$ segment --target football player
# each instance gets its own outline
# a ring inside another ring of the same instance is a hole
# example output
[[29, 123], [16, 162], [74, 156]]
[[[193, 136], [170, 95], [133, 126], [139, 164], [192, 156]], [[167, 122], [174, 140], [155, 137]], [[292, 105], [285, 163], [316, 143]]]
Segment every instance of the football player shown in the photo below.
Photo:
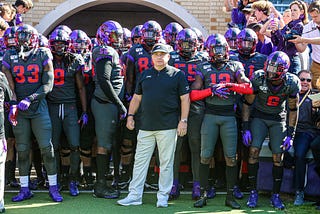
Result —
[[213, 154], [218, 135], [220, 134], [222, 142], [226, 164], [226, 173], [227, 193], [225, 205], [237, 210], [241, 207], [235, 200], [233, 194], [233, 188], [237, 180], [237, 164], [236, 160], [237, 140], [237, 127], [234, 106], [236, 102], [236, 93], [252, 93], [250, 80], [245, 76], [243, 67], [240, 62], [230, 61], [228, 54], [229, 46], [224, 36], [217, 34], [210, 35], [205, 43], [209, 53], [210, 61], [197, 65], [197, 74], [190, 93], [191, 101], [201, 100], [205, 98], [205, 113], [201, 128], [201, 155], [199, 171], [200, 176], [201, 198], [193, 204], [196, 207], [204, 207], [207, 203], [207, 195], [209, 168], [210, 159]]
[[34, 195], [29, 188], [29, 175], [30, 160], [29, 156], [30, 152], [31, 135], [32, 131], [39, 145], [48, 176], [49, 184], [49, 194], [53, 201], [60, 203], [63, 199], [58, 190], [57, 183], [57, 176], [56, 159], [51, 141], [52, 132], [52, 128], [46, 100], [46, 95], [52, 90], [54, 77], [53, 73], [52, 56], [49, 49], [45, 48], [38, 48], [38, 32], [30, 25], [25, 24], [17, 28], [16, 35], [18, 46], [18, 55], [12, 54], [8, 50], [4, 56], [2, 70], [5, 74], [9, 82], [11, 89], [14, 93], [10, 109], [9, 120], [13, 127], [13, 131], [16, 138], [16, 147], [18, 154], [19, 171], [21, 188], [19, 193], [12, 198], [13, 203], [29, 199]]
[[170, 45], [173, 49], [173, 50], [177, 50], [176, 47], [176, 43], [177, 39], [176, 38], [178, 34], [183, 28], [179, 23], [175, 22], [172, 22], [168, 24], [163, 31], [163, 37], [166, 43], [166, 44]]
[[[288, 150], [292, 145], [297, 119], [297, 115], [299, 97], [298, 96], [300, 89], [300, 81], [297, 76], [287, 72], [290, 65], [289, 57], [282, 51], [277, 51], [268, 56], [265, 68], [254, 72], [251, 79], [254, 91], [254, 94], [244, 96], [242, 113], [243, 117], [243, 143], [249, 148], [248, 169], [249, 183], [251, 190], [247, 203], [248, 208], [256, 208], [258, 201], [258, 193], [256, 188], [257, 180], [257, 176], [259, 165], [259, 155], [263, 142], [269, 133], [269, 141], [272, 152], [273, 164], [272, 170], [273, 184], [272, 195], [270, 201], [273, 207], [277, 209], [284, 209], [285, 207], [279, 195], [283, 176], [283, 165], [282, 158], [284, 150]], [[255, 102], [251, 114], [249, 106]], [[288, 115], [288, 127], [286, 127], [286, 119]], [[288, 105], [289, 112], [287, 116], [286, 109]], [[249, 116], [253, 118], [249, 124]]]
[[[83, 126], [87, 124], [88, 120], [87, 109], [86, 93], [83, 80], [82, 72], [84, 64], [82, 56], [77, 55], [69, 52], [70, 39], [69, 34], [65, 31], [60, 29], [56, 29], [49, 35], [49, 43], [53, 56], [54, 78], [54, 85], [52, 91], [47, 96], [50, 116], [52, 124], [52, 142], [54, 146], [56, 156], [59, 157], [59, 148], [61, 151], [61, 179], [69, 181], [69, 192], [71, 196], [77, 196], [79, 192], [77, 185], [80, 156], [79, 148], [80, 140], [80, 129], [79, 122]], [[81, 102], [82, 113], [79, 119], [78, 115], [76, 101], [77, 98], [76, 91], [78, 91]], [[67, 141], [67, 145], [64, 145], [60, 140], [63, 132]], [[60, 169], [58, 164], [58, 169]]]

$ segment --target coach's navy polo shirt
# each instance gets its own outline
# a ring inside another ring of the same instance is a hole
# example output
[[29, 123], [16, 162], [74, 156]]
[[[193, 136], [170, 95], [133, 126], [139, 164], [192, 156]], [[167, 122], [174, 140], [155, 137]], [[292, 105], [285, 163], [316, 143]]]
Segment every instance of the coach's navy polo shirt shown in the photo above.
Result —
[[189, 93], [189, 88], [188, 84], [184, 75], [180, 70], [168, 65], [160, 71], [155, 70], [153, 67], [144, 71], [141, 75], [135, 91], [135, 93], [142, 96], [140, 107], [141, 111], [141, 125], [140, 129], [146, 131], [165, 130], [177, 128], [179, 120], [180, 114], [180, 96], [184, 95]]

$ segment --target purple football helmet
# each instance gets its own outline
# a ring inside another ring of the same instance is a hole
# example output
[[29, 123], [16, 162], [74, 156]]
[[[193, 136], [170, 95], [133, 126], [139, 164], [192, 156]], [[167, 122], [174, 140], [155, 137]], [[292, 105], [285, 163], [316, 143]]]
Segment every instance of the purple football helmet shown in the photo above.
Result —
[[166, 44], [170, 45], [174, 48], [176, 44], [176, 38], [178, 34], [183, 28], [179, 23], [175, 22], [170, 22], [165, 28], [163, 32], [163, 36], [166, 42]]
[[205, 48], [206, 47], [210, 57], [210, 60], [211, 62], [222, 63], [228, 60], [229, 58], [229, 46], [224, 36], [220, 34], [213, 34], [209, 36], [205, 44]]
[[62, 30], [66, 31], [69, 36], [72, 31], [68, 26], [64, 25], [60, 25], [58, 26], [54, 29], [54, 31], [57, 30]]
[[87, 35], [84, 31], [80, 30], [76, 29], [78, 30], [73, 30], [70, 35], [70, 51], [74, 53], [82, 54], [86, 53], [90, 51], [92, 46], [90, 38]]
[[131, 32], [131, 39], [133, 44], [140, 43], [141, 41], [140, 42], [142, 35], [142, 34], [141, 30], [143, 26], [144, 25], [138, 25], [134, 27]]
[[43, 35], [39, 33], [39, 47], [45, 47], [49, 48], [49, 40]]
[[27, 52], [34, 48], [38, 47], [38, 33], [36, 29], [30, 25], [26, 24], [22, 24], [24, 25], [18, 27], [15, 34], [16, 42], [18, 46], [19, 49], [20, 47], [20, 51]]
[[177, 42], [177, 48], [180, 56], [190, 58], [196, 53], [197, 49], [198, 41], [196, 33], [191, 29], [189, 28], [185, 28], [179, 32], [176, 38]]
[[160, 25], [156, 21], [150, 20], [146, 22], [145, 22], [141, 30], [142, 32], [142, 44], [151, 49], [154, 45], [154, 44], [158, 43], [161, 38], [162, 29]]
[[50, 34], [49, 39], [49, 43], [52, 53], [59, 55], [63, 55], [65, 53], [69, 50], [70, 43], [70, 39], [69, 34], [65, 31], [60, 29], [56, 29]]
[[229, 28], [225, 33], [224, 36], [226, 39], [229, 45], [230, 49], [235, 50], [237, 49], [237, 36], [240, 32], [240, 29], [239, 28], [231, 27], [233, 28]]
[[7, 28], [5, 32], [4, 31], [4, 36], [3, 36], [5, 43], [6, 47], [8, 48], [13, 47], [17, 47], [17, 41], [15, 37], [16, 37], [16, 32], [17, 28], [16, 26], [12, 26], [12, 27]]
[[195, 32], [198, 38], [198, 51], [202, 51], [204, 48], [205, 39], [202, 33], [198, 28], [192, 27], [191, 29]]
[[253, 54], [256, 50], [256, 46], [258, 42], [257, 34], [251, 29], [248, 28], [244, 28], [237, 36], [237, 48], [239, 53], [245, 55], [249, 56]]
[[132, 45], [131, 35], [131, 31], [129, 29], [125, 28], [123, 28], [123, 41], [121, 46], [121, 50], [124, 51], [128, 51], [129, 49]]
[[265, 69], [267, 76], [267, 80], [272, 81], [276, 81], [284, 78], [286, 73], [288, 70], [290, 66], [290, 60], [287, 54], [281, 51], [277, 51], [272, 53], [268, 56], [266, 64]]
[[110, 46], [116, 49], [119, 49], [121, 45], [123, 38], [123, 29], [119, 23], [115, 21], [111, 20], [104, 22], [98, 29], [97, 34], [97, 38], [100, 44]]

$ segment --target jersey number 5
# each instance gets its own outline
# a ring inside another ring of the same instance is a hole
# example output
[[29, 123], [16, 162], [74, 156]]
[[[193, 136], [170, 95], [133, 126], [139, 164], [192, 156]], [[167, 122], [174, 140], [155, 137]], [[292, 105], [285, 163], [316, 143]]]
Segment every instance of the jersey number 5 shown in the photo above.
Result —
[[278, 96], [269, 96], [267, 99], [267, 106], [273, 106], [274, 107], [279, 105], [280, 99]]

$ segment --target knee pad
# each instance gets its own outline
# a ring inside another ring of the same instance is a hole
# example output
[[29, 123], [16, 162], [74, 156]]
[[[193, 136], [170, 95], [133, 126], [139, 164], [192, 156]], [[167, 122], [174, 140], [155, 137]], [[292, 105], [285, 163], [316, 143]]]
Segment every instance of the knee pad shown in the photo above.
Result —
[[91, 158], [92, 154], [91, 150], [88, 150], [80, 149], [80, 156], [88, 158]]
[[228, 166], [233, 167], [237, 165], [237, 162], [236, 157], [225, 157], [227, 167]]
[[273, 159], [273, 165], [275, 166], [282, 167], [283, 165], [283, 161], [282, 154], [274, 154], [272, 155]]
[[121, 155], [126, 156], [132, 154], [133, 144], [132, 146], [132, 141], [130, 140], [123, 140], [123, 142], [121, 146]]
[[202, 165], [203, 164], [210, 164], [211, 158], [207, 158], [201, 157], [200, 161]]
[[257, 148], [255, 147], [250, 147], [249, 152], [249, 162], [252, 164], [257, 163], [259, 158], [259, 151], [261, 151]]
[[63, 157], [69, 157], [71, 152], [71, 150], [70, 149], [62, 148], [60, 152], [62, 158]]
[[71, 146], [70, 148], [70, 152], [78, 152], [79, 150], [79, 146]]

